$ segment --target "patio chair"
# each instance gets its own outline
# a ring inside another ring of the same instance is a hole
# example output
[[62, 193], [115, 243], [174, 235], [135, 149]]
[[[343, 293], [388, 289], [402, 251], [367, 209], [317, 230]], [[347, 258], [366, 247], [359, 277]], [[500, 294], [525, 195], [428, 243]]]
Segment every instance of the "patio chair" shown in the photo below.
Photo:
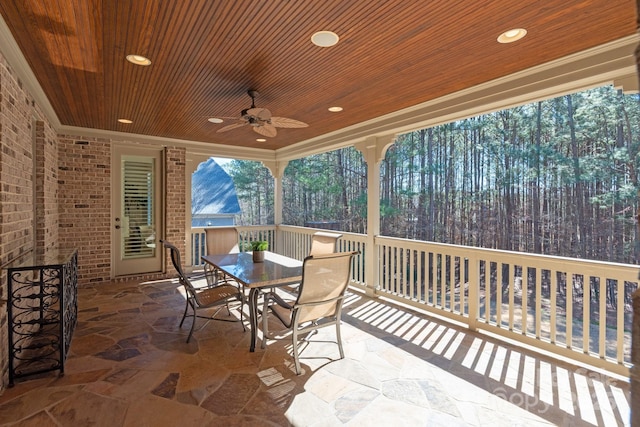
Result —
[[351, 267], [353, 256], [359, 252], [343, 252], [311, 256], [306, 257], [303, 264], [303, 274], [296, 301], [287, 302], [274, 292], [265, 293], [262, 313], [263, 317], [263, 338], [261, 347], [265, 348], [267, 339], [278, 339], [268, 331], [269, 312], [273, 313], [278, 320], [291, 332], [296, 373], [300, 375], [300, 369], [298, 345], [300, 335], [315, 332], [320, 328], [335, 325], [336, 329], [336, 342], [339, 348], [340, 358], [344, 358], [340, 331], [341, 313], [344, 296], [351, 277]]
[[343, 234], [324, 232], [317, 232], [312, 235], [312, 242], [310, 251], [309, 255], [316, 255], [332, 253], [336, 252], [337, 248], [337, 241]]
[[[342, 237], [342, 234], [326, 232], [315, 232], [312, 236], [311, 247], [309, 254], [310, 256], [328, 254], [335, 253], [337, 250], [337, 242], [340, 237]], [[297, 285], [294, 287], [290, 287], [292, 293], [298, 293]]]
[[[226, 306], [229, 317], [231, 314], [229, 308], [229, 302], [236, 300], [240, 301], [240, 322], [246, 331], [243, 320], [243, 311], [244, 299], [239, 288], [228, 283], [213, 286], [195, 287], [192, 283], [189, 277], [187, 277], [182, 268], [180, 253], [176, 246], [164, 240], [159, 241], [169, 250], [172, 263], [178, 274], [179, 281], [184, 288], [186, 295], [186, 304], [182, 319], [179, 325], [181, 328], [186, 317], [193, 317], [191, 328], [186, 342], [189, 342], [193, 334], [197, 317], [207, 319], [207, 321], [214, 320], [237, 322], [239, 320], [224, 319], [215, 317], [218, 312]], [[208, 311], [213, 308], [217, 308], [212, 315], [199, 315], [198, 313], [202, 311]], [[191, 309], [192, 313], [188, 314]]]
[[[205, 228], [205, 238], [207, 254], [216, 254], [239, 253], [238, 233], [235, 227], [216, 227], [214, 228]], [[205, 264], [204, 269], [208, 285], [213, 286], [222, 282], [227, 282], [231, 279], [219, 271], [215, 270], [210, 264]]]

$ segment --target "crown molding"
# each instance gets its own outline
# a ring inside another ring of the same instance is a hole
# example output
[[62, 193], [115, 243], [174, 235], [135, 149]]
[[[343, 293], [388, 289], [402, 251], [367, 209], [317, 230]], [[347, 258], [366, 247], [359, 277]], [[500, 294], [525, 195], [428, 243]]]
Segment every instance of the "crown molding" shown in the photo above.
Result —
[[62, 125], [57, 131], [60, 137], [86, 138], [107, 139], [115, 143], [124, 142], [151, 145], [158, 145], [164, 147], [182, 147], [195, 156], [203, 155], [209, 157], [217, 157], [261, 161], [275, 161], [275, 151], [273, 150], [234, 146], [197, 141], [184, 140], [180, 139], [104, 130], [69, 126]]

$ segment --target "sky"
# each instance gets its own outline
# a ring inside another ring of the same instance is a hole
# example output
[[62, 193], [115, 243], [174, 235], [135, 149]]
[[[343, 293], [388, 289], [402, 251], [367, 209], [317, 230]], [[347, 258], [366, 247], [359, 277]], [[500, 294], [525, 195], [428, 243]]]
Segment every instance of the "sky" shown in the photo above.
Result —
[[228, 167], [229, 163], [234, 159], [224, 158], [212, 157], [216, 163], [222, 167], [225, 171], [228, 171]]

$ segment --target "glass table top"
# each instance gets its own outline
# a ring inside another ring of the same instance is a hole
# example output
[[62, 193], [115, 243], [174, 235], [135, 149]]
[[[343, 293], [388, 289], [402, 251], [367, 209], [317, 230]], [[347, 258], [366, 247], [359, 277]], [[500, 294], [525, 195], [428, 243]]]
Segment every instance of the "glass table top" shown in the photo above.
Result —
[[252, 252], [245, 252], [228, 254], [210, 255], [203, 256], [202, 260], [212, 265], [230, 276], [247, 287], [266, 287], [276, 285], [299, 282], [302, 277], [302, 262], [297, 260], [274, 253], [266, 250], [264, 262], [253, 262]]

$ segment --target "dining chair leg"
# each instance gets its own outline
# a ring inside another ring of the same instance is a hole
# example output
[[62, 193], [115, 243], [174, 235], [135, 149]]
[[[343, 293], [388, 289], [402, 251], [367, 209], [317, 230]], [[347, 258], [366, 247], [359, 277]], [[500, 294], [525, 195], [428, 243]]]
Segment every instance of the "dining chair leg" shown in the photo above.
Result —
[[188, 337], [186, 341], [188, 344], [193, 334], [197, 317], [195, 310], [194, 311], [193, 320]]
[[293, 348], [294, 359], [296, 374], [298, 375], [302, 374], [301, 373], [299, 358], [298, 351], [298, 334], [297, 325], [294, 325], [293, 334], [292, 332]]
[[[313, 329], [307, 333], [306, 334], [302, 339], [302, 340], [307, 341], [309, 341], [309, 338], [318, 333], [320, 331], [317, 329]], [[316, 327], [318, 326], [318, 322], [316, 321], [312, 321], [311, 324]]]
[[343, 349], [341, 336], [340, 319], [336, 319], [336, 333], [337, 343], [339, 348], [340, 358], [344, 360], [344, 353]]
[[188, 297], [187, 299], [184, 312], [182, 318], [181, 323], [180, 321], [179, 327], [182, 327], [184, 321], [187, 315], [187, 313], [190, 303]]

